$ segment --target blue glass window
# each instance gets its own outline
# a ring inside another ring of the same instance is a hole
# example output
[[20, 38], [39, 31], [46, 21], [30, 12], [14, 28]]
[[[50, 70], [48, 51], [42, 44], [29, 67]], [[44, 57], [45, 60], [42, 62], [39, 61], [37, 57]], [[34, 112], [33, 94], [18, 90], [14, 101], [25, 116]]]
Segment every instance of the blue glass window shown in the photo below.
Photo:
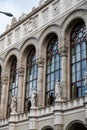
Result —
[[57, 80], [61, 80], [61, 58], [58, 48], [58, 41], [57, 37], [53, 37], [49, 42], [48, 44], [47, 51], [47, 57], [45, 58], [47, 58], [46, 62], [47, 60], [47, 65], [46, 69], [47, 67], [46, 76], [46, 105], [52, 105], [54, 103], [55, 91], [55, 81]]
[[74, 98], [84, 96], [85, 90], [85, 86], [83, 84], [85, 76], [84, 77], [86, 70], [86, 63], [87, 59], [86, 54], [87, 56], [86, 51], [87, 50], [86, 43], [86, 39], [85, 30], [85, 26], [83, 22], [81, 22], [74, 26], [73, 30], [72, 28], [71, 37], [71, 57], [70, 55], [71, 59], [71, 76], [72, 74], [71, 81], [71, 98]]
[[34, 89], [37, 90], [37, 70], [38, 72], [36, 61], [36, 53], [34, 47], [30, 52], [27, 59], [27, 63], [26, 76], [26, 85], [25, 100], [25, 108], [24, 106], [25, 112], [28, 112], [30, 110], [31, 104], [30, 99], [32, 90]]

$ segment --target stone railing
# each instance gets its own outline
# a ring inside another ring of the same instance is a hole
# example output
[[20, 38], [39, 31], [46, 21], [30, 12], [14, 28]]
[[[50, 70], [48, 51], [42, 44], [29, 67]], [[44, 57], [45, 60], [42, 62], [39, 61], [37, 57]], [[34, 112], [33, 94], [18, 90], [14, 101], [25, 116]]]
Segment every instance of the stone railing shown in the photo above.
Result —
[[72, 99], [74, 100], [65, 101], [63, 104], [63, 110], [67, 110], [79, 107], [84, 106], [85, 98], [86, 97], [80, 97], [82, 98]]
[[[67, 101], [62, 102], [61, 101], [62, 105], [63, 106], [58, 106], [56, 102], [56, 105], [58, 109], [58, 110], [63, 110], [64, 111], [69, 110], [69, 111], [76, 108], [77, 109], [83, 107], [84, 107], [85, 99], [85, 97], [80, 97], [82, 98], [79, 98]], [[36, 108], [34, 112], [36, 113], [32, 113], [35, 114], [33, 116], [37, 117], [46, 116], [50, 114], [54, 114], [55, 105], [51, 106], [48, 106], [40, 108]], [[31, 113], [22, 113], [15, 116], [15, 122], [25, 121], [29, 119], [30, 116], [32, 116], [31, 111], [29, 112]], [[4, 125], [2, 126], [8, 125], [10, 118], [6, 119], [1, 119], [0, 122], [0, 126], [1, 126]], [[61, 107], [61, 109], [59, 108]]]

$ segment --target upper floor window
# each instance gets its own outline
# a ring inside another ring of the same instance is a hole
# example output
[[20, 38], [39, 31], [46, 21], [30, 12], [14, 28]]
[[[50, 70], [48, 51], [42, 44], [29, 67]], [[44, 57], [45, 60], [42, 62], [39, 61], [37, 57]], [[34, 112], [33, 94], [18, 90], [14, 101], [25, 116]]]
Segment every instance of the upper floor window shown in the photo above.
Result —
[[53, 37], [49, 42], [47, 48], [47, 55], [46, 59], [47, 63], [46, 68], [47, 68], [46, 73], [46, 105], [50, 105], [54, 103], [55, 95], [55, 84], [56, 80], [59, 80], [60, 82], [61, 78], [61, 58], [58, 48], [58, 41], [57, 37]]
[[10, 79], [9, 92], [8, 103], [8, 107], [7, 111], [8, 109], [7, 115], [11, 114], [10, 113], [10, 109], [11, 97], [15, 97], [13, 96], [17, 97], [18, 93], [18, 76], [17, 65], [17, 61], [16, 57], [15, 57], [11, 64], [10, 71]]
[[37, 90], [37, 70], [38, 72], [36, 61], [36, 52], [34, 48], [30, 51], [30, 52], [27, 59], [27, 63], [26, 76], [26, 88], [25, 92], [26, 90], [25, 95], [25, 112], [29, 111], [31, 106], [31, 94], [33, 89], [36, 90]]
[[76, 25], [74, 27], [71, 33], [71, 45], [70, 43], [71, 47], [71, 57], [70, 55], [71, 59], [71, 98], [74, 98], [84, 96], [85, 90], [85, 86], [84, 82], [85, 78], [86, 67], [87, 57], [87, 50], [86, 39], [85, 30], [85, 26], [83, 22], [81, 22]]

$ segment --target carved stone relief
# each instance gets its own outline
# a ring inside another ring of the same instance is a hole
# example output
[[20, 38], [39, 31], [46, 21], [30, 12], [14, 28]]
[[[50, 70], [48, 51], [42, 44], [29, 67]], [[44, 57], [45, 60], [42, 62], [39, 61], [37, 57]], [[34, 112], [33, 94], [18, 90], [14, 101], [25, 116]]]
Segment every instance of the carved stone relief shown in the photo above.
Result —
[[53, 4], [53, 15], [54, 17], [60, 13], [60, 3], [59, 2], [61, 1], [59, 1]]
[[43, 23], [43, 24], [47, 22], [49, 19], [48, 15], [49, 16], [48, 12], [48, 8], [46, 9], [43, 11], [42, 11]]
[[15, 41], [18, 41], [20, 38], [20, 28], [19, 28], [15, 30]]
[[10, 33], [7, 37], [7, 43], [8, 45], [12, 44], [12, 33]]

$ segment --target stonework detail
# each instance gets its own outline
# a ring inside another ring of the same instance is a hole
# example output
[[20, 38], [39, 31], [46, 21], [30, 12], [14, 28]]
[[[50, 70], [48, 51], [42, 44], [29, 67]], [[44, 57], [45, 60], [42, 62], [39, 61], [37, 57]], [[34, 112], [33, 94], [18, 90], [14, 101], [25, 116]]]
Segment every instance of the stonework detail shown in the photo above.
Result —
[[60, 1], [59, 1], [53, 4], [53, 17], [57, 16], [60, 12]]
[[0, 40], [0, 50], [1, 52], [4, 48], [5, 44], [5, 38], [4, 38]]
[[24, 67], [20, 67], [19, 69], [18, 67], [18, 74], [19, 76], [23, 76], [24, 74], [24, 69], [25, 71]]
[[49, 11], [48, 8], [46, 9], [43, 11], [42, 11], [43, 23], [44, 24], [49, 20], [48, 11]]
[[16, 43], [19, 39], [20, 41], [20, 28], [17, 28], [15, 31], [15, 41]]
[[38, 26], [38, 15], [34, 17], [33, 18], [32, 25], [33, 27], [31, 28], [36, 29]]
[[7, 45], [13, 44], [12, 43], [12, 33], [10, 33], [7, 37]]
[[37, 61], [38, 67], [43, 67], [44, 65], [44, 58], [40, 57], [36, 59], [38, 60]]
[[27, 21], [24, 25], [23, 23], [24, 32], [25, 36], [28, 32], [30, 27], [29, 25], [29, 21]]

